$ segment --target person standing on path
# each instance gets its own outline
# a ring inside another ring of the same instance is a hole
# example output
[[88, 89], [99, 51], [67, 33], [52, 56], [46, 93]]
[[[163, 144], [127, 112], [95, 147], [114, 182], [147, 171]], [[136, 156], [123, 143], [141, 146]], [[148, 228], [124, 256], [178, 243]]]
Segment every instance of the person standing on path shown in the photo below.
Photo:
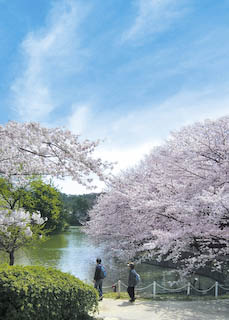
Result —
[[103, 298], [103, 289], [102, 291], [103, 280], [106, 275], [105, 273], [105, 269], [102, 265], [101, 262], [102, 262], [100, 258], [97, 258], [96, 261], [96, 266], [94, 276], [94, 287], [98, 290], [99, 294], [99, 300], [100, 302]]
[[132, 302], [136, 301], [135, 300], [135, 287], [139, 281], [140, 278], [135, 269], [134, 263], [130, 262], [128, 265], [130, 269], [129, 271], [128, 284], [127, 292], [128, 292], [130, 299], [129, 301]]

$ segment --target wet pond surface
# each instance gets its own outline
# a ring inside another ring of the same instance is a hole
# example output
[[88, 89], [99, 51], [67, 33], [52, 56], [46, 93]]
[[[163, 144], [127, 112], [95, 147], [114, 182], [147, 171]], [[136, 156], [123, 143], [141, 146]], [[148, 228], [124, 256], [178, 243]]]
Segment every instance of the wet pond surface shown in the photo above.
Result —
[[[51, 236], [50, 239], [40, 245], [36, 248], [18, 251], [16, 254], [15, 264], [28, 265], [41, 265], [54, 267], [61, 270], [61, 271], [68, 272], [84, 281], [92, 282], [95, 268], [95, 261], [97, 257], [101, 257], [103, 263], [106, 267], [107, 271], [107, 277], [104, 282], [104, 286], [110, 286], [118, 281], [119, 279], [125, 284], [127, 283], [128, 271], [126, 264], [121, 264], [112, 260], [106, 255], [106, 251], [103, 247], [94, 245], [82, 231], [80, 227], [72, 227], [68, 230], [56, 235]], [[155, 281], [167, 287], [173, 281], [177, 280], [177, 274], [173, 270], [147, 264], [144, 263], [136, 266], [136, 270], [141, 276], [141, 287], [146, 286]], [[211, 286], [214, 281], [204, 277], [198, 277], [198, 286], [202, 288], [207, 288]], [[152, 287], [147, 290], [152, 291]]]

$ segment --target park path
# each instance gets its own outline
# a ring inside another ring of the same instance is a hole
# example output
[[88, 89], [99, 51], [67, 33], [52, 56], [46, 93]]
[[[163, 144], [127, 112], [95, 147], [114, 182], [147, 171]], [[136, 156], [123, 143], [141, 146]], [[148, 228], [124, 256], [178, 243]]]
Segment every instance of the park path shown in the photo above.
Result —
[[105, 299], [99, 303], [99, 313], [97, 316], [97, 320], [229, 320], [229, 300], [193, 301], [135, 301], [135, 303], [131, 303], [127, 301], [118, 299], [115, 300], [111, 299]]

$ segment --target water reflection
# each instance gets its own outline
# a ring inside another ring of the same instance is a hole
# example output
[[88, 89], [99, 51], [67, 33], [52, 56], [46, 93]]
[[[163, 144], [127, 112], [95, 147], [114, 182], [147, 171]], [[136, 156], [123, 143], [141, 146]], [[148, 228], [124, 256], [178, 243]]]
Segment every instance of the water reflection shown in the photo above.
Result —
[[85, 234], [81, 232], [80, 227], [71, 227], [69, 230], [60, 234], [54, 235], [48, 240], [35, 248], [31, 248], [26, 250], [20, 251], [16, 254], [16, 264], [29, 265], [37, 265], [50, 266], [72, 274], [81, 279], [89, 281], [92, 280], [96, 257], [102, 255], [102, 251], [101, 248], [96, 247], [90, 242]]
[[[82, 280], [92, 282], [95, 268], [95, 262], [97, 257], [101, 257], [107, 270], [107, 277], [104, 283], [105, 286], [109, 286], [116, 282], [120, 279], [122, 282], [127, 283], [128, 273], [128, 268], [126, 264], [117, 263], [108, 256], [105, 249], [101, 246], [94, 245], [82, 231], [80, 227], [72, 227], [67, 231], [57, 235], [53, 235], [50, 239], [36, 248], [32, 248], [17, 252], [15, 262], [16, 264], [27, 265], [36, 265], [51, 266], [59, 269], [65, 272], [69, 272]], [[151, 283], [155, 280], [162, 285], [168, 286], [169, 282], [177, 280], [177, 273], [172, 270], [146, 264], [136, 265], [136, 269], [141, 275], [141, 288]], [[201, 278], [202, 287], [209, 287], [212, 283], [210, 279], [202, 277]]]

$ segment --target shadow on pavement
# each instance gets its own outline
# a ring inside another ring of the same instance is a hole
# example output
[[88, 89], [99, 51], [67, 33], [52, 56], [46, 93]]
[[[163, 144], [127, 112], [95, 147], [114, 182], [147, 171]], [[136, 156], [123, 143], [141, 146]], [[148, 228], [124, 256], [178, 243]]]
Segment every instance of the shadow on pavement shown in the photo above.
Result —
[[141, 319], [146, 320], [192, 320], [229, 320], [229, 300], [225, 300], [197, 301], [138, 301], [138, 300], [134, 303], [127, 301], [119, 300], [114, 301], [107, 301], [106, 304], [104, 311], [104, 315], [116, 317], [121, 320], [137, 320]]

